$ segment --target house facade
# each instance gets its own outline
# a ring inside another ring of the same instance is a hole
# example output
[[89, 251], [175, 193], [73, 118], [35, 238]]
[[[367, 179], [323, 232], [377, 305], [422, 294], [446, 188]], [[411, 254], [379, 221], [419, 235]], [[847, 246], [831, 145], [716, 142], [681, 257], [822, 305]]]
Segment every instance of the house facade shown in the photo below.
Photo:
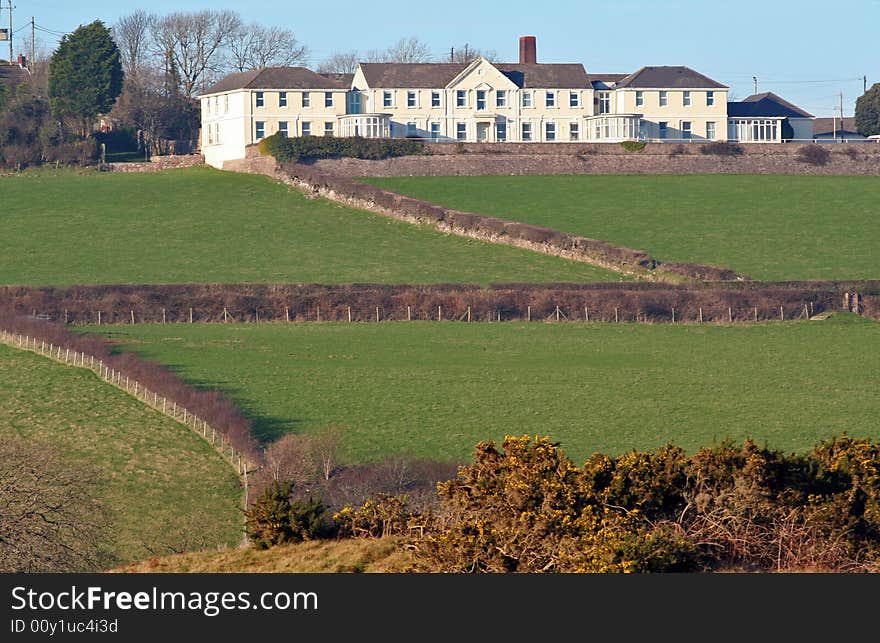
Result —
[[[244, 158], [246, 147], [276, 133], [292, 136], [359, 136], [367, 138], [411, 138], [434, 142], [537, 143], [648, 141], [675, 142], [741, 140], [773, 142], [785, 138], [782, 121], [809, 120], [813, 117], [788, 103], [784, 104], [800, 113], [768, 117], [752, 103], [733, 127], [729, 112], [741, 103], [728, 103], [728, 87], [685, 66], [644, 67], [631, 74], [589, 74], [581, 63], [538, 63], [534, 36], [521, 37], [519, 63], [495, 63], [480, 57], [468, 64], [438, 63], [360, 63], [354, 75], [319, 74], [301, 67], [271, 68], [229, 75], [200, 96], [202, 111], [202, 150], [209, 164], [219, 167], [227, 160]], [[806, 134], [806, 125], [797, 127], [797, 134]], [[752, 135], [756, 132], [766, 132], [764, 139]]]

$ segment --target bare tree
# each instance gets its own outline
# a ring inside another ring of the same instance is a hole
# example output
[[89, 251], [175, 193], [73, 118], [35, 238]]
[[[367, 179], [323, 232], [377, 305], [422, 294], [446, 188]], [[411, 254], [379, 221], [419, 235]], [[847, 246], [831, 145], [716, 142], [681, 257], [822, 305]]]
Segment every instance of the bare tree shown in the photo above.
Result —
[[148, 66], [152, 52], [152, 36], [156, 20], [156, 16], [143, 10], [138, 10], [119, 19], [112, 27], [113, 36], [120, 51], [121, 60], [126, 80], [136, 80], [143, 69]]
[[105, 513], [89, 493], [94, 481], [89, 474], [65, 461], [51, 445], [34, 443], [18, 438], [6, 438], [0, 442], [0, 573], [32, 572], [79, 572], [105, 569], [111, 562], [103, 547], [107, 524]]
[[347, 74], [352, 74], [356, 72], [360, 58], [357, 51], [336, 52], [318, 65], [316, 70], [320, 73]]
[[373, 62], [406, 63], [417, 63], [430, 62], [432, 58], [429, 46], [414, 36], [403, 38], [393, 45], [382, 51], [377, 51], [373, 50], [368, 53], [367, 59]]
[[466, 42], [463, 46], [455, 47], [451, 50], [450, 62], [463, 64], [467, 64], [481, 56], [488, 61], [493, 62], [498, 60], [498, 53], [494, 50], [485, 50], [472, 47]]
[[224, 45], [229, 41], [230, 36], [240, 30], [241, 20], [237, 13], [229, 10], [204, 10], [196, 12], [177, 12], [158, 19], [155, 23], [153, 31], [154, 42], [163, 61], [167, 56], [173, 61], [181, 80], [181, 89], [184, 95], [191, 98], [201, 88], [223, 70]]
[[264, 469], [274, 482], [282, 482], [292, 481], [296, 486], [316, 481], [318, 473], [315, 458], [313, 457], [314, 447], [311, 441], [307, 436], [295, 434], [287, 434], [271, 444], [265, 451], [265, 465]]
[[292, 31], [273, 26], [264, 26], [253, 23], [248, 25], [242, 25], [230, 35], [228, 43], [232, 68], [239, 72], [273, 66], [290, 66], [305, 63], [309, 54], [308, 48], [297, 40]]
[[338, 460], [343, 446], [344, 428], [338, 425], [329, 425], [313, 437], [311, 442], [314, 456], [320, 467], [324, 481], [329, 480], [338, 467]]

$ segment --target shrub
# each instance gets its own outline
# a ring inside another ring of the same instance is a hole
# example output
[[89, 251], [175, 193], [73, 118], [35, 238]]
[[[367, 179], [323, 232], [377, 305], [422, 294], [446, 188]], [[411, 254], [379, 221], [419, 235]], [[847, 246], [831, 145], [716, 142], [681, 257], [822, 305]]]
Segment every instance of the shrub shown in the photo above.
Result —
[[319, 534], [324, 508], [321, 502], [310, 499], [306, 501], [291, 501], [293, 484], [289, 482], [283, 483], [275, 482], [265, 490], [246, 513], [246, 521], [252, 544], [259, 549], [266, 549], [273, 546], [291, 543], [296, 543], [315, 538]]
[[410, 155], [425, 154], [424, 143], [415, 140], [395, 139], [366, 139], [362, 137], [352, 137], [346, 138], [309, 136], [289, 138], [276, 134], [262, 140], [259, 145], [260, 154], [272, 156], [280, 163], [292, 162], [299, 163], [303, 162], [308, 163], [319, 159], [332, 158], [382, 159]]
[[455, 146], [455, 153], [458, 154], [462, 154], [466, 153], [466, 148], [464, 143], [460, 142], [458, 142]]
[[683, 144], [678, 144], [671, 149], [669, 153], [669, 157], [673, 158], [678, 156], [687, 155], [687, 150]]
[[623, 149], [628, 152], [639, 152], [645, 149], [646, 145], [645, 142], [626, 140], [628, 141], [622, 141], [620, 144]]
[[826, 166], [830, 159], [830, 153], [828, 149], [817, 144], [811, 144], [800, 147], [795, 158], [800, 162], [817, 166]]
[[738, 144], [726, 141], [717, 141], [705, 144], [700, 146], [700, 152], [705, 155], [714, 155], [724, 157], [736, 157], [744, 154], [744, 149]]

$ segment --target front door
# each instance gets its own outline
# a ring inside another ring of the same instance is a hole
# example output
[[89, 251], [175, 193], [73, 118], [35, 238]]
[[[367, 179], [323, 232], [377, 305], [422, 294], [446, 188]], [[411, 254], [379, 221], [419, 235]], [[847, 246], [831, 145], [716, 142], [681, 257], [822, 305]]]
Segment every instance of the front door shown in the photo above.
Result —
[[487, 142], [489, 135], [489, 123], [477, 123], [477, 138], [478, 142]]

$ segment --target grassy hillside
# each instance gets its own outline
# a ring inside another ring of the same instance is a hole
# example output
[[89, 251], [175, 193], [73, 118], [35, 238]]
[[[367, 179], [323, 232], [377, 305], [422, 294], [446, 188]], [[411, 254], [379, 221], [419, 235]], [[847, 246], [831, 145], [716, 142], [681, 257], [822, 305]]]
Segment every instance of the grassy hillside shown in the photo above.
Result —
[[234, 471], [205, 443], [185, 428], [105, 383], [86, 370], [64, 366], [35, 355], [0, 345], [0, 438], [13, 435], [50, 442], [72, 460], [96, 472], [96, 486], [91, 492], [109, 510], [115, 542], [113, 552], [121, 561], [140, 560], [154, 552], [164, 554], [193, 547], [237, 544], [241, 541], [240, 486]]
[[368, 180], [373, 184], [451, 207], [546, 226], [648, 251], [662, 260], [702, 262], [727, 267], [761, 280], [808, 279], [860, 279], [880, 277], [875, 251], [880, 243], [880, 181], [875, 177], [853, 177], [718, 175], [657, 176], [543, 176], [411, 177]]
[[262, 551], [251, 548], [232, 548], [163, 557], [155, 557], [112, 570], [123, 573], [357, 573], [384, 573], [404, 571], [411, 563], [411, 555], [399, 546], [399, 540], [395, 538], [362, 540], [316, 541], [275, 547]]
[[303, 194], [264, 177], [229, 173], [201, 167], [146, 174], [82, 173], [46, 170], [0, 177], [3, 204], [0, 210], [0, 283], [35, 285], [127, 283], [235, 283], [246, 282], [397, 283], [488, 282], [617, 281], [619, 276], [582, 264], [517, 249], [450, 236], [319, 199], [307, 199]]
[[254, 419], [259, 437], [267, 441], [289, 431], [314, 431], [330, 423], [344, 425], [351, 459], [368, 460], [399, 451], [439, 459], [467, 459], [477, 441], [524, 433], [550, 435], [577, 462], [597, 451], [620, 453], [634, 448], [650, 450], [671, 440], [690, 451], [730, 436], [738, 441], [748, 436], [784, 450], [803, 450], [834, 434], [878, 437], [880, 403], [880, 323], [835, 314], [830, 320], [732, 326], [603, 324], [445, 323], [204, 325], [149, 325], [94, 328], [145, 356], [173, 366], [186, 380], [228, 391]]

